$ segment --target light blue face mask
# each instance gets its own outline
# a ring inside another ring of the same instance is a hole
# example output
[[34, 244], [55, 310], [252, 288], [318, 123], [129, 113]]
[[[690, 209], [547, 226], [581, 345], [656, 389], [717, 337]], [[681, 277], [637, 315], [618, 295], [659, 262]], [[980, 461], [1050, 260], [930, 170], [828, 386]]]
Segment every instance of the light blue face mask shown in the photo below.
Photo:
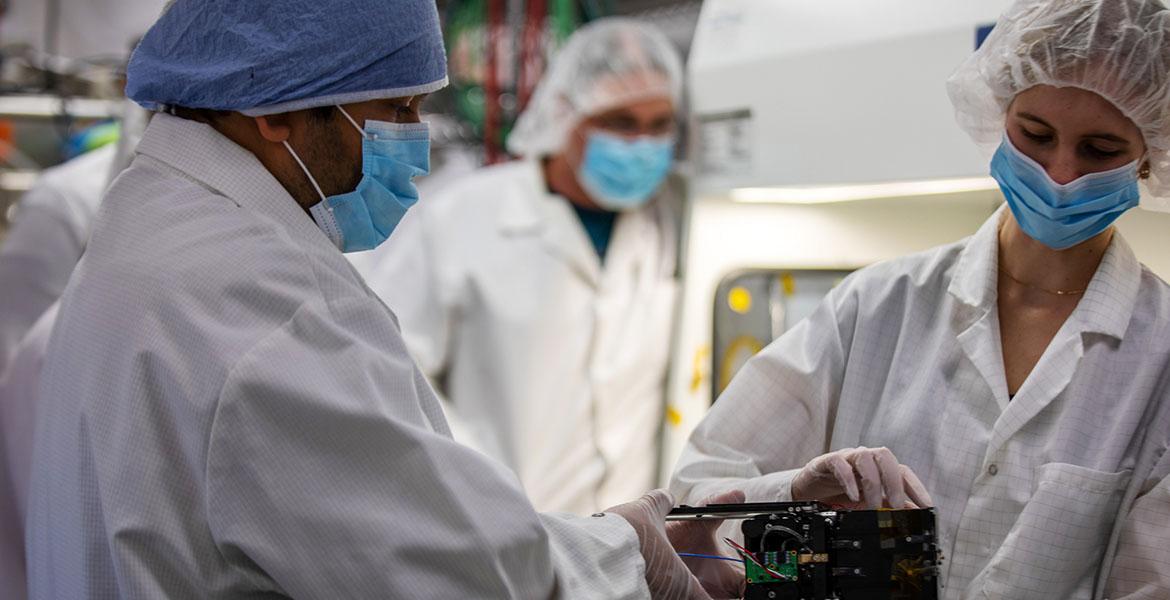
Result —
[[342, 114], [362, 135], [362, 179], [355, 190], [348, 193], [326, 197], [304, 163], [286, 141], [285, 146], [309, 178], [323, 201], [310, 208], [310, 215], [339, 250], [346, 253], [373, 249], [385, 241], [406, 213], [418, 200], [418, 191], [411, 179], [429, 173], [430, 136], [427, 122], [402, 124], [368, 120], [363, 130], [344, 109], [338, 106]]
[[644, 205], [654, 194], [668, 175], [673, 162], [674, 146], [674, 136], [656, 137], [642, 137], [632, 140], [603, 132], [592, 132], [588, 137], [582, 162], [577, 173], [579, 182], [592, 199], [602, 208], [616, 211], [636, 209]]
[[1019, 225], [1028, 236], [1054, 249], [1061, 250], [1074, 246], [1103, 232], [1123, 213], [1139, 204], [1140, 196], [1138, 185], [1138, 161], [1107, 171], [1088, 174], [1066, 184], [1057, 184], [1041, 165], [1021, 152], [1005, 137], [991, 162], [991, 175], [998, 183]]

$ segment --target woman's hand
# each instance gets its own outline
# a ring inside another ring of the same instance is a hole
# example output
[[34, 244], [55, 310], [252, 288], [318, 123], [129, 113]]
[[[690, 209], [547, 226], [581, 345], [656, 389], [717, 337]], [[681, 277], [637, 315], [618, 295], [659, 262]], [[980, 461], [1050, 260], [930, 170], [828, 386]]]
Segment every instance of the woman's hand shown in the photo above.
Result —
[[794, 501], [819, 501], [827, 504], [857, 509], [898, 508], [923, 508], [933, 506], [933, 501], [918, 477], [907, 466], [900, 464], [891, 451], [886, 448], [860, 447], [840, 450], [817, 457], [808, 463], [791, 482], [791, 494]]

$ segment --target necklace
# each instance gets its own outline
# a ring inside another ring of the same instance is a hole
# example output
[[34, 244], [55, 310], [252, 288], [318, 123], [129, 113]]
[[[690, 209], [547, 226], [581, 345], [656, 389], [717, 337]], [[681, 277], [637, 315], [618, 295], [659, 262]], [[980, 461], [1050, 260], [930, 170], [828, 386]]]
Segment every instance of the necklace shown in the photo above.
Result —
[[1070, 296], [1083, 294], [1086, 290], [1085, 289], [1073, 290], [1052, 290], [1033, 285], [1020, 280], [1007, 270], [1001, 260], [1000, 267], [1000, 271], [1004, 273], [1009, 279], [1022, 286], [1058, 296]]

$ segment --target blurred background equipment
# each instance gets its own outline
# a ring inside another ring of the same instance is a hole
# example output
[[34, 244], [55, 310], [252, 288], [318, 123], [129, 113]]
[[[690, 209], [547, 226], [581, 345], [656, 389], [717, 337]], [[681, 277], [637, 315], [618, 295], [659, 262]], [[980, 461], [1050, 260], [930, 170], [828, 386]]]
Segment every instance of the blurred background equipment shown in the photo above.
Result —
[[118, 139], [125, 60], [136, 38], [149, 27], [164, 6], [166, 0], [5, 0], [0, 8], [0, 236], [14, 215], [16, 201], [32, 184], [42, 170]]
[[819, 270], [809, 269], [791, 270], [766, 268], [748, 270], [727, 275], [718, 285], [714, 309], [713, 348], [710, 384], [713, 397], [717, 397], [730, 383], [732, 378], [747, 361], [785, 331], [813, 313], [827, 293], [850, 273], [846, 270]]
[[451, 85], [428, 102], [428, 111], [450, 114], [458, 120], [463, 142], [479, 146], [485, 165], [508, 159], [504, 144], [518, 116], [526, 106], [551, 57], [577, 27], [601, 17], [619, 15], [643, 19], [661, 29], [686, 55], [702, 3], [695, 0], [476, 0], [448, 0], [439, 2], [447, 41]]

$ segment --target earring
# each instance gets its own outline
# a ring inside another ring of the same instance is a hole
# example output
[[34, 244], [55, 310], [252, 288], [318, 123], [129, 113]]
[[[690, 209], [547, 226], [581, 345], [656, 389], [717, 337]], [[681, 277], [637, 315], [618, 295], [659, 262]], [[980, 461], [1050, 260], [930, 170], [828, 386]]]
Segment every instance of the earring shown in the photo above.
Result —
[[1151, 167], [1148, 161], [1140, 167], [1138, 175], [1140, 179], [1144, 180], [1149, 178], [1151, 174]]

